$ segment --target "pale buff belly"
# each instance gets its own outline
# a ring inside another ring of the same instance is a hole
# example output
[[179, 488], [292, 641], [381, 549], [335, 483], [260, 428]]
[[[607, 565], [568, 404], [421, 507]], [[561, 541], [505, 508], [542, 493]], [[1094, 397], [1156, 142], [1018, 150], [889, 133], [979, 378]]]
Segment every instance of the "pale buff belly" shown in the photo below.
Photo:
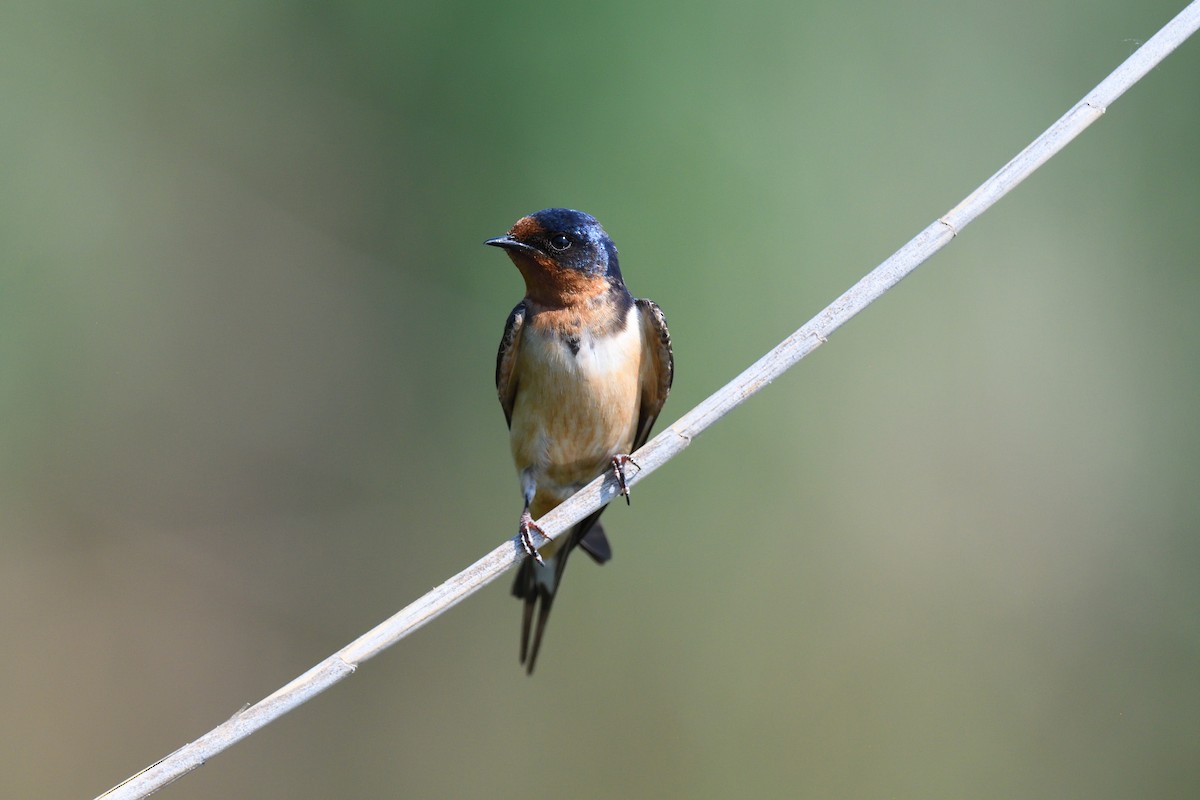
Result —
[[532, 509], [535, 518], [546, 512], [608, 468], [613, 455], [631, 451], [638, 416], [640, 359], [642, 350], [639, 327], [631, 324], [614, 336], [601, 339], [583, 338], [576, 356], [558, 339], [527, 330], [523, 336], [517, 371], [518, 384], [511, 425], [511, 443], [514, 460], [519, 471], [529, 471], [537, 489]]

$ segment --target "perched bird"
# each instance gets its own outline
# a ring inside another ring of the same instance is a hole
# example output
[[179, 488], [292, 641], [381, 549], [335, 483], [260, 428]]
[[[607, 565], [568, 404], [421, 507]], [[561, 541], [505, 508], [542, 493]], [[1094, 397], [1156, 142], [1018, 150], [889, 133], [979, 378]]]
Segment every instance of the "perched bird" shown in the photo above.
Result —
[[576, 210], [551, 208], [520, 218], [505, 235], [484, 242], [504, 249], [525, 280], [526, 295], [509, 315], [497, 356], [496, 386], [510, 431], [510, 442], [524, 500], [518, 531], [529, 555], [518, 569], [512, 593], [524, 601], [520, 657], [529, 674], [533, 671], [549, 613], [570, 552], [578, 545], [601, 565], [611, 558], [611, 549], [598, 520], [601, 508], [538, 553], [531, 533], [542, 533], [534, 522], [602, 473], [612, 470], [628, 503], [625, 469], [631, 452], [644, 444], [671, 388], [674, 358], [666, 321], [659, 307], [650, 300], [633, 298], [624, 284], [614, 243], [594, 217]]

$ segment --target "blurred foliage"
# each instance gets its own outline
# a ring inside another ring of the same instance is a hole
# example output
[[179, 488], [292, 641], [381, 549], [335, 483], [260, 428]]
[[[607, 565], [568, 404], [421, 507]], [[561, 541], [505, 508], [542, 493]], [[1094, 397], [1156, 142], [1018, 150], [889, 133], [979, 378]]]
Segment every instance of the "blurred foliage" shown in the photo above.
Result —
[[[1038, 3], [752, 4], [240, 3], [8, 3], [0, 11], [0, 634], [4, 643], [2, 796], [92, 796], [273, 690], [514, 532], [519, 500], [491, 378], [495, 345], [522, 285], [506, 258], [479, 245], [525, 212], [562, 204], [597, 214], [619, 244], [630, 288], [667, 310], [679, 366], [665, 423], [714, 390], [1004, 163], [1177, 12], [1179, 3]], [[581, 561], [567, 578], [535, 677], [517, 668], [518, 607], [498, 584], [325, 694], [173, 786], [163, 797], [527, 797], [545, 787], [572, 797], [1194, 797], [1200, 788], [1200, 426], [1200, 347], [1198, 42], [1168, 59], [1068, 150], [814, 356], [637, 489], [634, 507], [608, 512], [617, 559], [600, 571]]]

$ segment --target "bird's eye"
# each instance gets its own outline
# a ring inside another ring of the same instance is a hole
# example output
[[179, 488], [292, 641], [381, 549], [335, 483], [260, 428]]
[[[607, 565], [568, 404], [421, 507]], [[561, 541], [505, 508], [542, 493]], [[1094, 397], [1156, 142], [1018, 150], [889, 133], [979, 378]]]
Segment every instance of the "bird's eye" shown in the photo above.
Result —
[[549, 239], [549, 243], [552, 248], [557, 251], [564, 251], [570, 248], [571, 244], [570, 238], [566, 235], [562, 233], [555, 233]]

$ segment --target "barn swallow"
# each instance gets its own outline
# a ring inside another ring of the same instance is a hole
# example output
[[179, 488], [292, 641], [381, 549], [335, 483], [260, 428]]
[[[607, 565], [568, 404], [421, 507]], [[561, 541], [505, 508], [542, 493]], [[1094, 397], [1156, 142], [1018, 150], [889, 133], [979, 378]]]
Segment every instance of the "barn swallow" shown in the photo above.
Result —
[[496, 387], [510, 432], [510, 442], [525, 505], [517, 528], [528, 555], [519, 567], [511, 593], [524, 602], [520, 658], [528, 673], [532, 674], [548, 616], [569, 555], [577, 545], [600, 565], [611, 559], [611, 549], [598, 520], [603, 507], [537, 552], [532, 533], [543, 534], [534, 522], [601, 474], [611, 470], [628, 503], [625, 469], [631, 452], [644, 444], [669, 392], [673, 375], [673, 353], [665, 317], [651, 300], [633, 298], [624, 283], [613, 241], [593, 216], [573, 210], [552, 207], [519, 219], [505, 235], [484, 242], [504, 249], [525, 280], [526, 295], [509, 315], [497, 356]]

